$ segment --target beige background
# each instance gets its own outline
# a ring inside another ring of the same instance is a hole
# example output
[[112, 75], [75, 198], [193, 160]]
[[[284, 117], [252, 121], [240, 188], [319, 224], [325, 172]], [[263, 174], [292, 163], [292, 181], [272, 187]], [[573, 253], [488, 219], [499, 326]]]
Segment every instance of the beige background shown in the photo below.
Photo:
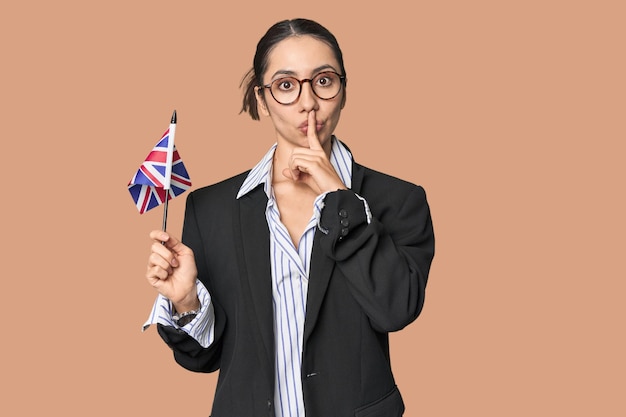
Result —
[[[178, 111], [177, 144], [196, 188], [250, 168], [273, 142], [271, 125], [238, 115], [241, 97], [239, 82], [251, 64], [257, 40], [277, 20], [302, 16], [318, 20], [336, 34], [344, 51], [348, 75], [348, 102], [336, 134], [347, 142], [359, 162], [425, 186], [436, 226], [437, 246], [424, 313], [413, 325], [392, 336], [393, 366], [410, 416], [626, 416], [625, 389], [624, 285], [625, 186], [625, 10], [620, 1], [463, 1], [305, 2], [94, 1], [16, 1], [0, 6], [2, 155], [2, 260], [3, 326], [0, 361], [2, 384], [0, 414], [14, 416], [62, 415], [67, 416], [208, 416], [216, 375], [193, 374], [178, 367], [154, 330], [139, 332], [155, 295], [143, 278], [149, 245], [148, 231], [161, 226], [161, 209], [139, 216], [125, 185], [166, 128], [173, 108]], [[184, 197], [171, 203], [169, 231], [181, 231]]]

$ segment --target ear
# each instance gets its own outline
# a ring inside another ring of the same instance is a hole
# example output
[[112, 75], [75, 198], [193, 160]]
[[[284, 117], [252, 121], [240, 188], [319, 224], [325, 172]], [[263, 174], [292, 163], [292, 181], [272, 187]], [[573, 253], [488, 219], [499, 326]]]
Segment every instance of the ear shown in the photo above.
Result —
[[254, 87], [254, 88], [256, 100], [257, 100], [257, 108], [261, 114], [265, 116], [269, 116], [269, 111], [266, 104], [264, 96], [261, 91], [261, 89], [257, 86]]

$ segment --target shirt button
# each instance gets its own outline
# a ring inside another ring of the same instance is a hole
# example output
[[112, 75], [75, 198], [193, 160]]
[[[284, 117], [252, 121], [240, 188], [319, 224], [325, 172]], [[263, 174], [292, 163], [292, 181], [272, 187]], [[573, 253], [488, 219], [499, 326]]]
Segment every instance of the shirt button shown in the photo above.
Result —
[[340, 224], [344, 227], [348, 227], [349, 225], [349, 220], [347, 218], [343, 218], [342, 220], [341, 218]]
[[339, 212], [339, 216], [343, 218], [349, 217], [348, 216], [348, 214], [346, 210], [345, 209], [341, 209]]
[[341, 233], [341, 237], [345, 237], [348, 234], [349, 230], [348, 228], [342, 228]]

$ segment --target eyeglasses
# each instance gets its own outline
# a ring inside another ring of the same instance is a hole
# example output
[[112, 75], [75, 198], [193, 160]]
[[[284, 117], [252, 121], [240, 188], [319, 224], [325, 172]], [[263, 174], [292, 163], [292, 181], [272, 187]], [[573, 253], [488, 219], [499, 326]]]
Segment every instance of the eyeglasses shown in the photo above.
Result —
[[260, 86], [269, 90], [274, 100], [280, 104], [287, 105], [294, 103], [299, 99], [302, 89], [302, 84], [308, 82], [310, 83], [313, 93], [319, 98], [323, 100], [329, 100], [335, 98], [340, 92], [343, 84], [345, 84], [345, 77], [333, 71], [327, 71], [316, 74], [312, 79], [304, 79], [300, 80], [294, 77], [284, 77], [276, 79], [269, 84]]

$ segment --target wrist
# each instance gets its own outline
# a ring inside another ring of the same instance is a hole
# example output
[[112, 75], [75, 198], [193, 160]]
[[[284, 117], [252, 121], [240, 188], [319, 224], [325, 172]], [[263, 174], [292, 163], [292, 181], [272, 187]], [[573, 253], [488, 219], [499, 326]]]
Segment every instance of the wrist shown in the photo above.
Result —
[[172, 316], [173, 321], [180, 327], [183, 327], [193, 321], [200, 312], [200, 305], [197, 309], [191, 310], [181, 313], [175, 312]]
[[177, 301], [172, 300], [172, 304], [174, 308], [175, 312], [177, 312], [181, 314], [189, 311], [196, 310], [200, 309], [200, 302], [197, 293], [197, 288], [194, 286], [192, 290], [182, 299]]
[[180, 314], [182, 314], [190, 311], [199, 310], [200, 308], [200, 304], [199, 300], [196, 295], [195, 301], [187, 302], [176, 303], [172, 303], [174, 308], [174, 312]]

